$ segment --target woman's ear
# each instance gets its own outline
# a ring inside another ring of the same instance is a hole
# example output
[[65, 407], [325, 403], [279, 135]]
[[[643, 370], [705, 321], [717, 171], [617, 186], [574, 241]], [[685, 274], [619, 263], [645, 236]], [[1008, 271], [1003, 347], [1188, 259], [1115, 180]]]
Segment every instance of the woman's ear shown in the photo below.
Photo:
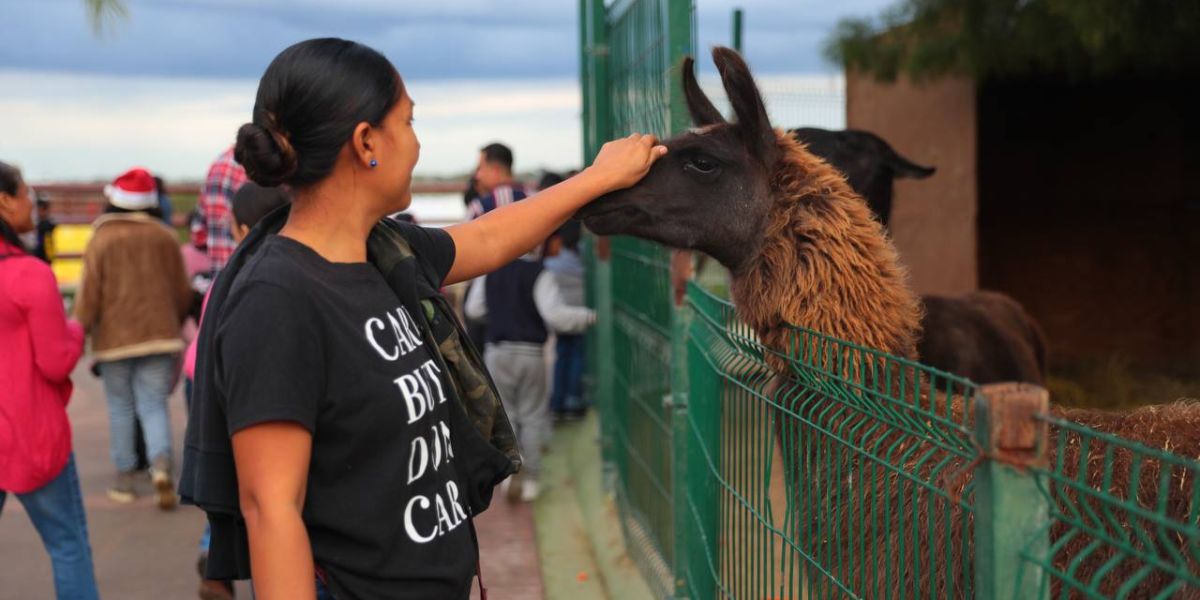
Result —
[[373, 160], [378, 160], [374, 152], [378, 149], [377, 146], [376, 136], [371, 125], [366, 122], [360, 122], [355, 128], [352, 137], [352, 142], [355, 161], [365, 167], [370, 168]]

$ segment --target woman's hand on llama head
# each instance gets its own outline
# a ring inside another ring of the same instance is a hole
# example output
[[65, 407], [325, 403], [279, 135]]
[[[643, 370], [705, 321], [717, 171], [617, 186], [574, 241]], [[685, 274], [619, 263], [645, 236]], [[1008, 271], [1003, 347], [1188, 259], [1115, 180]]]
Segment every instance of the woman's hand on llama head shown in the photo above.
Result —
[[634, 133], [629, 136], [608, 142], [601, 149], [592, 164], [587, 170], [600, 180], [605, 193], [630, 187], [642, 179], [648, 172], [656, 160], [667, 153], [667, 146], [660, 145], [654, 135]]

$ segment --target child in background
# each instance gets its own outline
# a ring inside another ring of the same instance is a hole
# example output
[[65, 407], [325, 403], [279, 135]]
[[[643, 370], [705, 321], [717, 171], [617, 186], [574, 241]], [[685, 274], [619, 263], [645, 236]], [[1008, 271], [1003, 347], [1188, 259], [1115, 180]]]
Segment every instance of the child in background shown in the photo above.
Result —
[[[552, 375], [552, 389], [550, 399], [550, 409], [555, 421], [581, 418], [586, 412], [583, 396], [584, 347], [585, 339], [582, 334], [556, 330], [555, 362]], [[562, 245], [557, 254], [547, 256], [544, 262], [546, 270], [553, 274], [561, 291], [565, 303], [571, 306], [585, 306], [584, 289], [584, 268], [578, 249], [581, 233], [581, 222], [572, 220], [564, 224], [556, 233]], [[562, 182], [564, 178], [555, 172], [545, 172], [540, 181], [537, 189], [542, 190]]]
[[57, 225], [50, 215], [50, 202], [43, 194], [37, 193], [36, 198], [36, 245], [32, 254], [46, 263], [52, 263], [56, 254], [53, 241], [53, 233]]
[[[200, 308], [212, 280], [212, 263], [207, 253], [206, 243], [207, 233], [202, 216], [197, 209], [189, 215], [188, 223], [190, 234], [189, 240], [181, 245], [181, 252], [184, 261], [186, 274], [193, 290], [195, 300], [183, 329], [183, 337], [189, 344], [189, 348], [198, 335]], [[184, 394], [190, 412], [191, 388], [191, 378], [186, 376]]]
[[189, 241], [181, 245], [181, 252], [184, 258], [185, 266], [188, 276], [194, 290], [201, 294], [205, 294], [211, 282], [212, 262], [207, 253], [207, 231], [202, 214], [197, 209], [191, 212], [188, 219], [188, 227], [190, 232]]
[[[269, 213], [289, 203], [292, 199], [288, 192], [279, 187], [267, 188], [248, 181], [237, 190], [232, 201], [232, 212], [234, 223], [231, 233], [235, 242], [239, 244], [259, 221]], [[205, 567], [210, 537], [210, 532], [207, 524], [200, 543], [200, 554], [198, 562], [198, 570], [201, 578], [199, 597], [203, 600], [230, 600], [235, 597], [232, 582], [204, 579]], [[194, 336], [184, 355], [185, 386], [190, 396], [195, 369], [198, 336]]]
[[[583, 383], [585, 336], [577, 332], [555, 330], [556, 350], [550, 401], [550, 409], [555, 420], [577, 419], [583, 416], [587, 409], [583, 395]], [[561, 248], [558, 254], [545, 258], [545, 269], [554, 276], [566, 305], [585, 307], [584, 288], [584, 268], [579, 252], [581, 225], [579, 221], [569, 221], [559, 229], [558, 236], [561, 241]]]
[[594, 312], [585, 307], [567, 305], [555, 277], [543, 267], [542, 255], [556, 255], [562, 242], [557, 232], [540, 248], [478, 280], [469, 293], [465, 308], [469, 318], [489, 318], [484, 358], [514, 427], [523, 459], [523, 471], [502, 483], [502, 491], [510, 501], [534, 501], [539, 494], [539, 477], [542, 448], [550, 429], [544, 348], [550, 330], [579, 334], [595, 321]]

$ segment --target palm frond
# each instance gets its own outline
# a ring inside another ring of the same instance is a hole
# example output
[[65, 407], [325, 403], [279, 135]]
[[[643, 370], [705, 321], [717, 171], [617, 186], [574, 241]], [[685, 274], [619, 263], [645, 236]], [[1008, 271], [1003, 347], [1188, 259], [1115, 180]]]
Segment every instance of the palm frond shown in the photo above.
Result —
[[127, 19], [129, 15], [128, 9], [122, 0], [83, 0], [89, 23], [97, 35], [103, 34], [108, 27], [114, 25], [117, 21]]

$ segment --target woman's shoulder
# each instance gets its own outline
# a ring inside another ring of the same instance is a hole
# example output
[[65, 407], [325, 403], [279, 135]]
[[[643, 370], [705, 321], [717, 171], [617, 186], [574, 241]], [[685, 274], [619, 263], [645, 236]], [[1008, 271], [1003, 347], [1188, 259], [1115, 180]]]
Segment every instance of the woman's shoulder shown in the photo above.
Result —
[[271, 236], [263, 242], [254, 254], [250, 257], [236, 274], [230, 289], [231, 297], [247, 289], [270, 288], [290, 293], [301, 293], [308, 287], [314, 277], [311, 272], [275, 240], [276, 236]]
[[178, 244], [174, 231], [159, 220], [143, 213], [115, 213], [103, 215], [93, 222], [93, 229], [89, 249], [98, 249], [115, 242], [119, 243], [134, 240], [149, 240], [160, 243], [168, 242], [175, 248]]
[[434, 227], [423, 227], [415, 224], [394, 219], [388, 219], [387, 224], [405, 239], [416, 258], [427, 272], [428, 276], [439, 281], [444, 278], [454, 262], [456, 254], [456, 247], [453, 239], [446, 230]]
[[49, 264], [31, 254], [25, 253], [13, 253], [15, 254], [0, 255], [0, 268], [25, 276], [31, 276], [43, 278], [54, 278], [53, 272]]
[[28, 254], [0, 256], [0, 270], [13, 288], [10, 292], [15, 295], [20, 295], [22, 291], [29, 292], [43, 292], [51, 290], [57, 293], [57, 280], [50, 266], [38, 258]]

